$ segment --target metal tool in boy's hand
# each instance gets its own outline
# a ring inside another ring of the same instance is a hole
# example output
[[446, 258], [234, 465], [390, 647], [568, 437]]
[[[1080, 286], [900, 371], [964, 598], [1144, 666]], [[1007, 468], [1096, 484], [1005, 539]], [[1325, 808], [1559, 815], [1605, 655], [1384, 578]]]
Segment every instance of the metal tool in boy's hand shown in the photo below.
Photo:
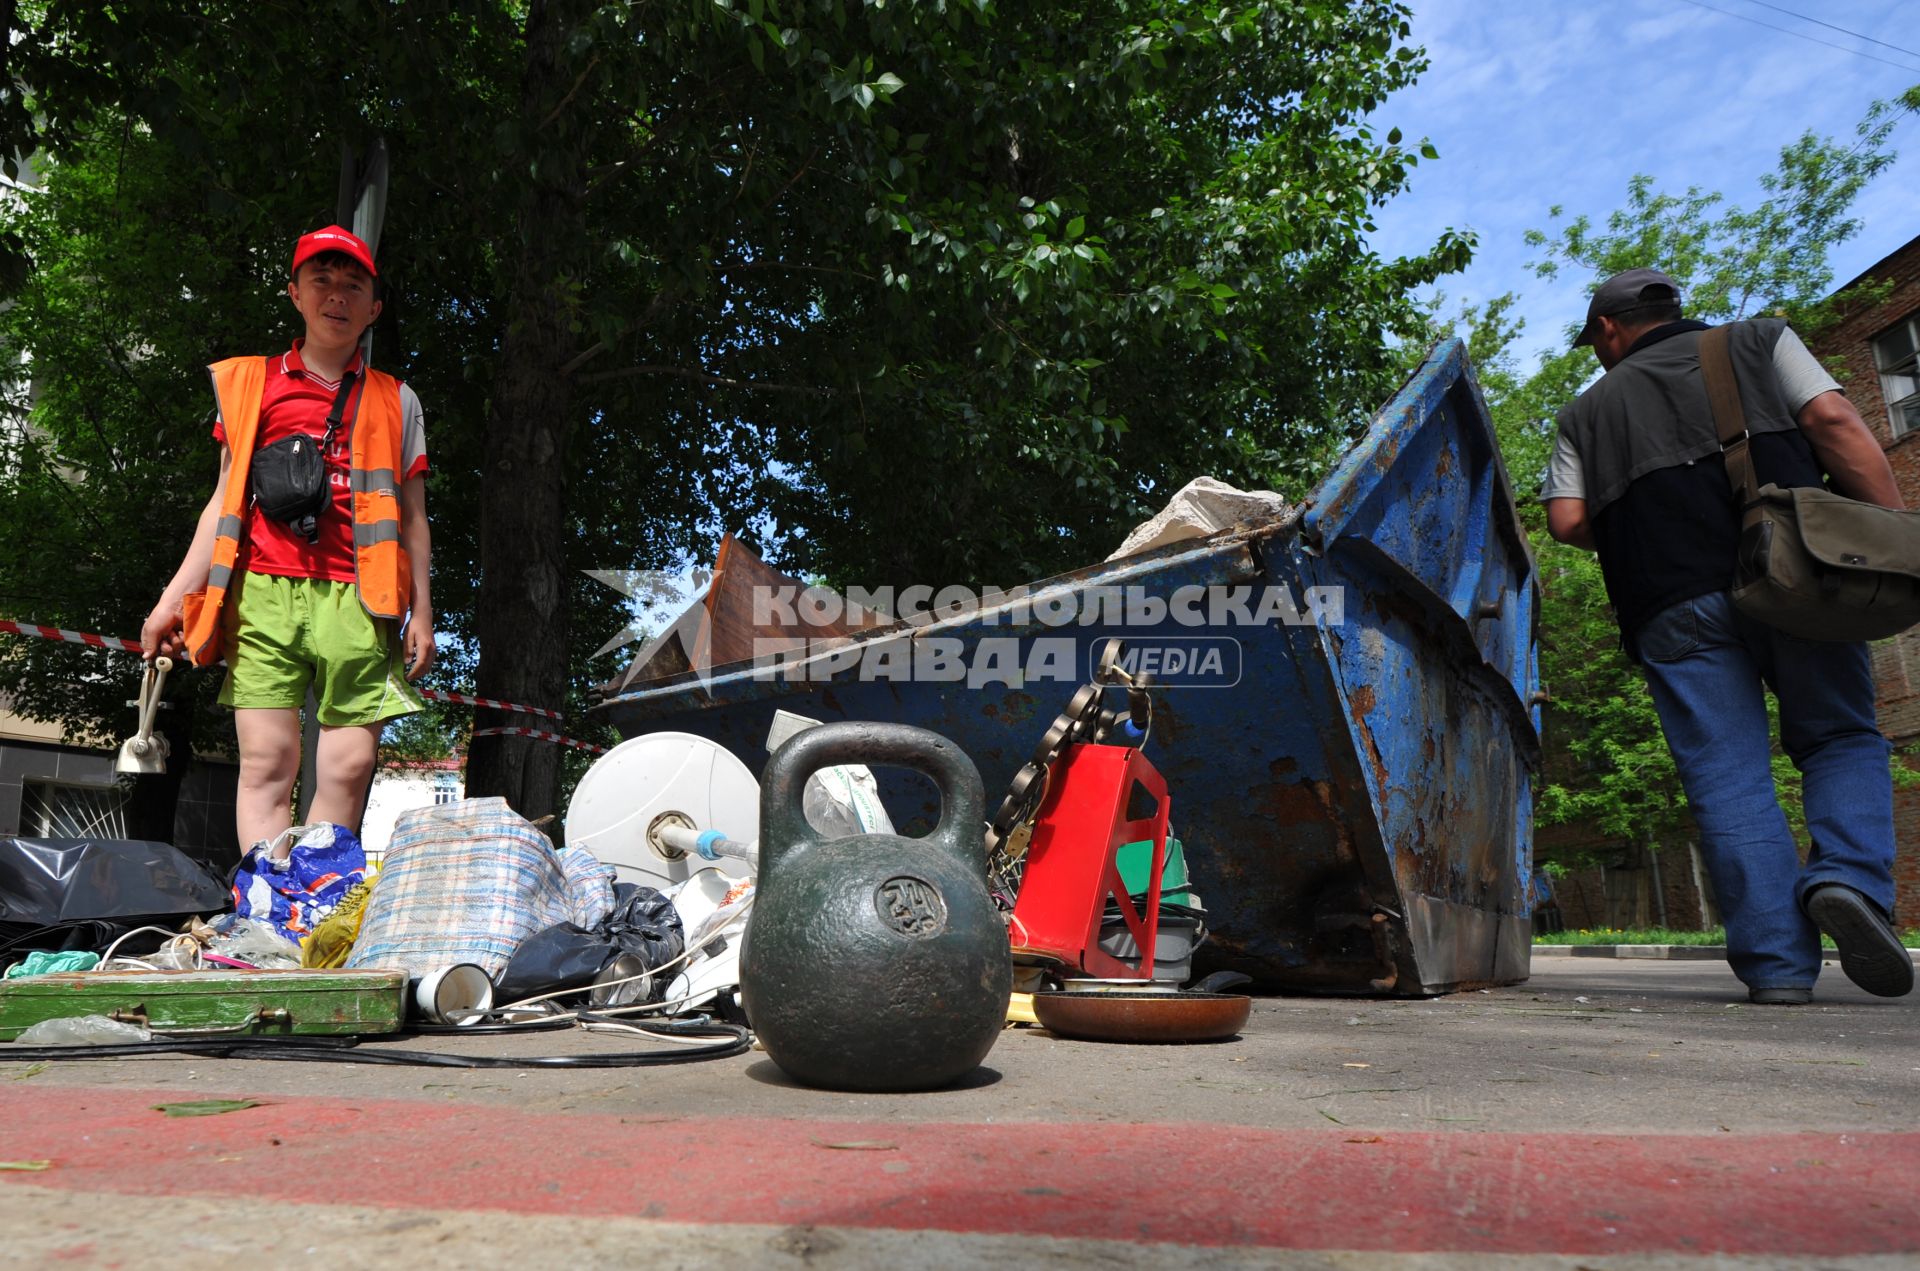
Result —
[[122, 744], [114, 769], [119, 774], [157, 774], [165, 771], [170, 749], [167, 738], [153, 735], [154, 719], [160, 704], [160, 693], [166, 677], [172, 668], [172, 659], [160, 655], [146, 665], [139, 696], [135, 703], [139, 713], [136, 733]]

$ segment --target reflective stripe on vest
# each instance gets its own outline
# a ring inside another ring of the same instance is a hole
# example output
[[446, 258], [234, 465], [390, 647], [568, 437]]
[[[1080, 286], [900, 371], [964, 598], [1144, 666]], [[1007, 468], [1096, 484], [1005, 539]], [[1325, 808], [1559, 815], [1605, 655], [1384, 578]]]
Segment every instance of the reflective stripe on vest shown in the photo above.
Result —
[[400, 510], [396, 474], [403, 470], [403, 416], [399, 380], [378, 371], [367, 371], [351, 432], [350, 498], [353, 511], [356, 578], [362, 606], [374, 617], [398, 620], [406, 615], [410, 598], [410, 564], [399, 542]]
[[[399, 506], [396, 474], [402, 467], [403, 424], [397, 379], [370, 369], [363, 380], [350, 430], [350, 494], [354, 520], [356, 587], [363, 607], [374, 617], [399, 620], [406, 613], [410, 589], [410, 566], [399, 544]], [[238, 559], [250, 497], [248, 475], [258, 436], [259, 416], [269, 364], [278, 358], [244, 357], [225, 360], [209, 367], [231, 456], [206, 590], [197, 610], [187, 605], [185, 640], [188, 655], [197, 666], [219, 661], [220, 616]]]

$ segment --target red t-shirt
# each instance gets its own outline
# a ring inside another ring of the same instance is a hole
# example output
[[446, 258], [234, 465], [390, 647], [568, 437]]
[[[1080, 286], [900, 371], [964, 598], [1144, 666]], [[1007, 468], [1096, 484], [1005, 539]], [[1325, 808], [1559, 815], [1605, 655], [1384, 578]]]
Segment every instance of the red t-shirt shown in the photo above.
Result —
[[[325, 459], [333, 500], [317, 519], [318, 539], [312, 543], [286, 523], [267, 516], [249, 501], [238, 568], [256, 573], [341, 582], [355, 582], [350, 479], [350, 431], [361, 398], [361, 361], [357, 353], [349, 368], [357, 378], [342, 413], [342, 422]], [[318, 440], [326, 432], [326, 420], [340, 386], [306, 369], [299, 354], [303, 341], [296, 339], [290, 352], [268, 361], [255, 449], [302, 433]], [[427, 473], [423, 416], [417, 397], [404, 384], [401, 389], [403, 424], [403, 482]], [[216, 419], [212, 435], [224, 445], [227, 440], [222, 420]]]

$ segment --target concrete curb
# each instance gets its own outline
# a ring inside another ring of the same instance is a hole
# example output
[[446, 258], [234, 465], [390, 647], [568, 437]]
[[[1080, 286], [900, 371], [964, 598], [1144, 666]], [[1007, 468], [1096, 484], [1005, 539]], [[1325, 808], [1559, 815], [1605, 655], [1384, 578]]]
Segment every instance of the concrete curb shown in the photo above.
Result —
[[[1726, 946], [1626, 944], [1604, 945], [1548, 945], [1534, 944], [1531, 951], [1533, 957], [1570, 957], [1724, 961], [1727, 955]], [[1920, 963], [1920, 950], [1909, 947], [1908, 953]], [[1825, 950], [1829, 961], [1835, 956], [1833, 950]]]
[[1631, 958], [1665, 960], [1726, 960], [1726, 946], [1657, 944], [1572, 945], [1537, 945], [1532, 946], [1532, 957]]

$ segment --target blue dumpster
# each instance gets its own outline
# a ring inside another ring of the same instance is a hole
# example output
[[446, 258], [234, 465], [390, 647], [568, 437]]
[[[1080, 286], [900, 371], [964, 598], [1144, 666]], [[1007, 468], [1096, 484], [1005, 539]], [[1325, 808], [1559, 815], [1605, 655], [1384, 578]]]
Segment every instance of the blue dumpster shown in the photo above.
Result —
[[[1004, 790], [1109, 638], [1161, 675], [1147, 755], [1168, 781], [1172, 821], [1214, 935], [1196, 960], [1207, 969], [1244, 969], [1266, 989], [1416, 996], [1525, 979], [1529, 969], [1533, 774], [1539, 761], [1535, 571], [1484, 405], [1460, 341], [1440, 344], [1298, 511], [1036, 582], [1020, 600], [986, 600], [928, 620], [864, 632], [818, 653], [654, 682], [609, 696], [596, 710], [628, 737], [669, 728], [715, 739], [758, 772], [777, 707], [822, 719], [887, 719], [933, 728], [954, 740], [978, 763], [989, 791]], [[934, 819], [932, 786], [882, 770], [882, 794], [899, 824]], [[876, 673], [873, 655], [940, 651], [918, 667], [960, 664], [974, 681]], [[1027, 674], [1037, 649], [1071, 638], [1076, 667], [1054, 678]]]

